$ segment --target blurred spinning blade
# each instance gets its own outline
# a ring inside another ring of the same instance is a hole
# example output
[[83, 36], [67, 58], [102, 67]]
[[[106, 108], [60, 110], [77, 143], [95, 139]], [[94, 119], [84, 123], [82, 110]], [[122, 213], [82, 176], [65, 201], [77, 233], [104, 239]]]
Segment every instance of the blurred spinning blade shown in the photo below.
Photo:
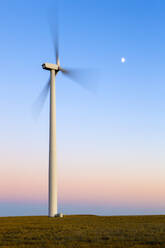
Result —
[[44, 105], [49, 92], [50, 86], [50, 77], [40, 93], [35, 102], [33, 107], [34, 111], [33, 110], [33, 115], [35, 119], [38, 117], [41, 112]]
[[98, 71], [97, 73], [96, 70], [92, 69], [85, 69], [79, 68], [75, 69], [69, 68], [61, 68], [60, 66], [60, 70], [63, 74], [63, 75], [67, 77], [71, 80], [78, 84], [85, 89], [93, 93], [95, 93], [97, 89], [98, 83], [98, 76], [96, 79], [96, 75], [98, 75]]
[[60, 66], [59, 59], [59, 21], [58, 14], [59, 16], [58, 11], [58, 0], [55, 8], [55, 10], [53, 7], [54, 10], [51, 16], [50, 14], [48, 19], [49, 21], [49, 23], [50, 31], [53, 44], [55, 60], [56, 64]]

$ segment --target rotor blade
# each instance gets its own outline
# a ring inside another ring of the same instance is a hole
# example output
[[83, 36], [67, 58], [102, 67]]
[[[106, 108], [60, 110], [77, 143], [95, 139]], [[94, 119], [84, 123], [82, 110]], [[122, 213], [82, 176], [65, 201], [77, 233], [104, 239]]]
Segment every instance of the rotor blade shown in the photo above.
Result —
[[41, 112], [47, 97], [48, 93], [49, 93], [50, 83], [50, 77], [46, 84], [43, 88], [41, 92], [37, 98], [37, 99], [34, 104], [33, 109], [34, 110], [33, 113], [34, 117], [38, 117]]
[[[60, 70], [63, 74], [63, 75], [68, 77], [69, 78], [73, 81], [77, 83], [87, 90], [92, 92], [95, 93], [97, 89], [98, 83], [98, 72], [92, 69], [69, 69], [60, 68]], [[97, 74], [97, 79], [96, 77]]]
[[58, 17], [58, 3], [56, 3], [56, 7], [55, 8], [51, 8], [53, 9], [53, 13], [51, 15], [52, 10], [48, 13], [50, 14], [49, 17], [49, 23], [51, 35], [54, 49], [55, 60], [57, 65], [59, 65], [59, 33], [58, 22], [59, 24]]

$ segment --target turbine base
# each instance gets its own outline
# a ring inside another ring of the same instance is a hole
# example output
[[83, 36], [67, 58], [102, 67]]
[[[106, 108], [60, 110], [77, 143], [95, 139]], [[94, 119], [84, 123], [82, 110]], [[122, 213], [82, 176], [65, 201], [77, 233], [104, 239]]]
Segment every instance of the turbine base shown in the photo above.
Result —
[[54, 216], [54, 217], [58, 217], [63, 218], [63, 213], [59, 213]]

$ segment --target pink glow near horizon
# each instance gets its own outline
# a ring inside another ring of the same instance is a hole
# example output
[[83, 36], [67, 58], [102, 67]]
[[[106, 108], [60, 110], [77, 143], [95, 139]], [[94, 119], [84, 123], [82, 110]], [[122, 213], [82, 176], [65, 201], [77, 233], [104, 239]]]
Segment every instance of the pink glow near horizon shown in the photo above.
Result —
[[[63, 202], [75, 202], [80, 203], [85, 202], [91, 204], [99, 205], [101, 203], [105, 205], [127, 205], [146, 206], [144, 205], [160, 206], [165, 205], [163, 185], [164, 185], [163, 177], [158, 179], [151, 177], [146, 178], [146, 175], [139, 176], [132, 178], [129, 176], [126, 177], [121, 174], [115, 175], [100, 175], [97, 173], [93, 175], [88, 175], [88, 177], [84, 174], [76, 178], [76, 173], [71, 175], [65, 174], [59, 176], [59, 200]], [[23, 177], [23, 169], [20, 171], [12, 171], [12, 173], [8, 175], [8, 180], [6, 180], [7, 171], [4, 170], [4, 177], [2, 177], [0, 184], [0, 201], [29, 202], [33, 201], [36, 202], [46, 202], [48, 197], [48, 183], [46, 171], [39, 172], [36, 178], [36, 168], [33, 173], [27, 170]]]

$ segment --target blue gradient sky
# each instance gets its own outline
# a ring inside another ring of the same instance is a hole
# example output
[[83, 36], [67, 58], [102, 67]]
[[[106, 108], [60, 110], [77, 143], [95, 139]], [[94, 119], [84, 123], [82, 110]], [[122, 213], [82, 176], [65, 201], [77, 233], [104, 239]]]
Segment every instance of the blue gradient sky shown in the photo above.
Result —
[[[97, 93], [93, 95], [66, 78], [58, 75], [56, 87], [57, 91], [57, 138], [59, 190], [59, 209], [65, 213], [131, 214], [152, 213], [165, 213], [165, 200], [164, 196], [165, 184], [165, 95], [164, 71], [165, 49], [165, 19], [164, 15], [165, 5], [164, 0], [114, 0], [92, 1], [83, 0], [75, 1], [61, 0], [59, 13], [60, 25], [60, 48], [61, 64], [68, 67], [98, 68], [99, 83]], [[33, 120], [32, 107], [35, 100], [48, 78], [48, 72], [42, 70], [41, 63], [46, 62], [53, 62], [53, 48], [47, 18], [48, 13], [55, 16], [55, 1], [49, 0], [24, 1], [18, 0], [6, 0], [1, 3], [0, 12], [1, 33], [0, 46], [0, 152], [0, 216], [13, 215], [28, 215], [47, 214], [47, 184], [48, 156], [48, 110], [49, 102], [48, 99], [38, 121]], [[121, 57], [126, 57], [126, 64], [120, 63]]]

